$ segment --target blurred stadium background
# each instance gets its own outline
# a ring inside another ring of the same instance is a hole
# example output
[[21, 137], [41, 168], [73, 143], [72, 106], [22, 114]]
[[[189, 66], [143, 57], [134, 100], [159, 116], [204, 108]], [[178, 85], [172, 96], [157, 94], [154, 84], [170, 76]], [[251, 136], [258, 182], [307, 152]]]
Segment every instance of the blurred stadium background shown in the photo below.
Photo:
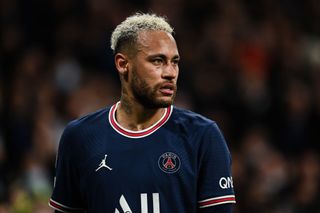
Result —
[[217, 121], [224, 133], [233, 156], [233, 173], [237, 202], [235, 213], [309, 213], [320, 212], [320, 168], [319, 163], [320, 131], [320, 4], [318, 0], [169, 0], [24, 0], [0, 0], [1, 27], [0, 57], [0, 213], [41, 213], [52, 212], [47, 206], [53, 183], [55, 156], [60, 135], [67, 122], [86, 113], [116, 102], [119, 97], [119, 82], [109, 44], [109, 38], [113, 28], [127, 16], [137, 11], [146, 12], [150, 11], [167, 16], [174, 27], [181, 56], [179, 88], [176, 105], [185, 107], [207, 116]]

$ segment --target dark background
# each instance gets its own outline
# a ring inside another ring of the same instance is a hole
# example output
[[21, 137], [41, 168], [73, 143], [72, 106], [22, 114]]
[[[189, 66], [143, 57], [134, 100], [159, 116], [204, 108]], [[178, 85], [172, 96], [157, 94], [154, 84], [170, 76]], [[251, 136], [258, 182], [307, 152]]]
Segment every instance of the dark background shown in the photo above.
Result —
[[52, 189], [55, 157], [59, 139], [65, 125], [72, 119], [116, 102], [120, 94], [118, 77], [113, 64], [113, 59], [109, 41], [112, 30], [126, 17], [138, 11], [155, 13], [167, 16], [176, 33], [175, 35], [181, 55], [179, 87], [176, 105], [185, 107], [216, 120], [225, 135], [233, 157], [233, 172], [237, 203], [235, 212], [284, 213], [307, 213], [320, 212], [319, 192], [320, 178], [319, 154], [320, 130], [320, 4], [318, 0], [200, 0], [194, 1], [172, 0], [22, 0], [0, 0], [0, 122], [0, 212], [39, 213], [52, 212], [46, 205]]

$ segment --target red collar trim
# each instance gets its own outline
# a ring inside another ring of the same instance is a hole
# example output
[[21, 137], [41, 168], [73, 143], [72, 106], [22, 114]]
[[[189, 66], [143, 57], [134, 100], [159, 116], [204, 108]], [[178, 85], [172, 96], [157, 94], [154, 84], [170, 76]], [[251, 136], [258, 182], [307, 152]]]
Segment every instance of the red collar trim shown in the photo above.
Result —
[[114, 130], [118, 132], [120, 134], [127, 137], [132, 138], [140, 138], [145, 137], [153, 133], [157, 130], [163, 125], [167, 122], [171, 115], [173, 108], [173, 106], [172, 105], [166, 108], [164, 113], [160, 120], [148, 128], [143, 130], [135, 131], [130, 130], [126, 129], [119, 124], [116, 120], [115, 117], [115, 113], [120, 102], [118, 102], [112, 106], [109, 112], [109, 121]]

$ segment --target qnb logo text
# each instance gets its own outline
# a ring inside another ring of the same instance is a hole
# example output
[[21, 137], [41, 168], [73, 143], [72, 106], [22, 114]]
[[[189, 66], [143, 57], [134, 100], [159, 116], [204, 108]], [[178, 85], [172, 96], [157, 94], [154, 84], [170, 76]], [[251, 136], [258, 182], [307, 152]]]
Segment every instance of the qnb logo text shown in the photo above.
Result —
[[232, 177], [221, 177], [219, 181], [219, 186], [223, 189], [233, 188], [233, 182]]

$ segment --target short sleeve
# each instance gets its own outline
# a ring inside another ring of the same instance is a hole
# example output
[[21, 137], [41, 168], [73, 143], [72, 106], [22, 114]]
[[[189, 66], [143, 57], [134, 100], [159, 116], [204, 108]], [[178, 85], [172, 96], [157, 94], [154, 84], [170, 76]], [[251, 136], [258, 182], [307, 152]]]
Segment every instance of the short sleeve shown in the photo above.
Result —
[[84, 208], [79, 187], [79, 176], [77, 170], [77, 163], [75, 157], [74, 152], [76, 152], [75, 147], [73, 147], [74, 141], [70, 130], [67, 126], [60, 140], [59, 145], [56, 162], [56, 174], [54, 182], [54, 187], [52, 195], [49, 201], [49, 206], [59, 211], [64, 212], [83, 212]]
[[216, 124], [212, 123], [209, 128], [205, 131], [199, 151], [199, 167], [198, 190], [198, 204], [199, 208], [206, 208], [215, 206], [223, 204], [235, 203], [235, 196], [233, 186], [233, 182], [231, 172], [231, 156], [225, 140], [220, 130]]

